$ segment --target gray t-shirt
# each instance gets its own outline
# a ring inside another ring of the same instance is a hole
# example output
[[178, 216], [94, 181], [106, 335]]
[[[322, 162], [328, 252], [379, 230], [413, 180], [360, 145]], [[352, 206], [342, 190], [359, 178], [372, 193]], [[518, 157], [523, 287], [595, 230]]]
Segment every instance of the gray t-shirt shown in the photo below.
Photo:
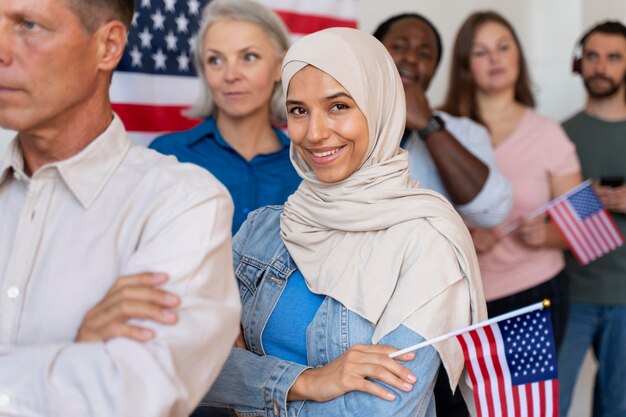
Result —
[[[601, 176], [609, 174], [618, 174], [626, 176], [626, 120], [617, 122], [602, 121], [583, 112], [581, 112], [562, 124], [564, 129], [576, 147], [581, 164], [583, 177], [599, 180]], [[585, 266], [580, 266], [571, 253], [566, 254], [567, 271], [570, 277], [570, 291], [572, 301], [582, 303], [605, 304], [626, 304], [626, 245], [625, 245]], [[611, 215], [621, 232], [626, 236], [626, 214], [612, 212]]]

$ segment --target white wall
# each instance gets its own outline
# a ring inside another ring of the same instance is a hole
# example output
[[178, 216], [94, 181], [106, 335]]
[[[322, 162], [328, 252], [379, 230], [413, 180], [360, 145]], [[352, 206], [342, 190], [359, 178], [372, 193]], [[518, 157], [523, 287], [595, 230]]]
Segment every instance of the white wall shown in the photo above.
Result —
[[429, 18], [441, 32], [444, 45], [444, 56], [435, 79], [429, 91], [430, 100], [433, 105], [439, 105], [443, 100], [449, 72], [450, 52], [455, 35], [463, 20], [473, 11], [491, 9], [500, 13], [512, 22], [521, 40], [531, 73], [538, 104], [538, 111], [557, 119], [562, 120], [580, 108], [584, 100], [584, 92], [579, 78], [571, 73], [571, 59], [575, 43], [582, 32], [592, 24], [601, 19], [612, 18], [626, 20], [626, 3], [622, 0], [529, 0], [522, 1], [504, 0], [445, 0], [441, 1], [411, 0], [360, 0], [361, 5], [359, 20], [362, 28], [370, 32], [384, 19], [400, 12], [418, 12]]

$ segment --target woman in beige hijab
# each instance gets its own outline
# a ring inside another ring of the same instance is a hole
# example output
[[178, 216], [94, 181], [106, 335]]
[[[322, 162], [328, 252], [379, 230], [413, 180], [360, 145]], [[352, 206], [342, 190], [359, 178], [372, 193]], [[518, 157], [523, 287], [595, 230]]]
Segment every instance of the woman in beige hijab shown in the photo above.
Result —
[[423, 189], [409, 177], [406, 153], [399, 148], [406, 115], [402, 84], [394, 64], [384, 47], [370, 35], [354, 29], [334, 28], [306, 36], [293, 45], [283, 61], [283, 84], [286, 100], [292, 161], [303, 181], [284, 207], [263, 208], [252, 214], [234, 239], [234, 263], [242, 296], [244, 349], [236, 347], [206, 399], [208, 403], [229, 405], [239, 412], [256, 411], [263, 415], [378, 415], [411, 416], [434, 415], [433, 387], [440, 358], [448, 372], [452, 389], [458, 384], [463, 368], [462, 354], [455, 339], [420, 350], [398, 362], [387, 358], [393, 351], [482, 320], [485, 316], [480, 278], [471, 239], [459, 216], [441, 196]]
[[452, 390], [462, 381], [463, 355], [454, 338], [400, 357], [400, 363], [387, 355], [403, 348], [480, 321], [486, 316], [478, 268], [471, 239], [460, 217], [442, 196], [422, 188], [409, 177], [406, 152], [398, 148], [405, 122], [405, 105], [402, 84], [394, 64], [385, 48], [369, 34], [354, 29], [336, 28], [318, 32], [300, 39], [288, 52], [283, 63], [283, 85], [286, 96], [292, 162], [303, 181], [285, 205], [261, 208], [250, 215], [233, 240], [234, 266], [242, 298], [242, 336], [203, 403], [234, 408], [239, 414], [273, 416], [435, 416], [433, 388], [440, 361], [446, 367]]

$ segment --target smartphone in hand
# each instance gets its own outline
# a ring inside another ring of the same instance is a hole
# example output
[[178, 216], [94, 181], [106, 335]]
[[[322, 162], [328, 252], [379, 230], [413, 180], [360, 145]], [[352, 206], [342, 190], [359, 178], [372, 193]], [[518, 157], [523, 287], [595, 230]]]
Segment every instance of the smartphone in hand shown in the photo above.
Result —
[[617, 187], [621, 186], [624, 184], [625, 180], [624, 176], [619, 174], [615, 175], [611, 174], [613, 175], [605, 175], [600, 178], [600, 186]]

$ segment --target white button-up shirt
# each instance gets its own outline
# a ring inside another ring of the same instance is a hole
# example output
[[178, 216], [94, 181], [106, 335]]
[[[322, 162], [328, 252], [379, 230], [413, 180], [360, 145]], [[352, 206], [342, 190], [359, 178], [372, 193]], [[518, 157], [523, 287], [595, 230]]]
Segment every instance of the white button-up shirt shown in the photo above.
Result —
[[[0, 415], [57, 416], [188, 416], [217, 375], [238, 333], [240, 306], [232, 265], [231, 242], [232, 202], [226, 189], [205, 170], [143, 148], [132, 146], [117, 115], [107, 130], [80, 153], [68, 159], [44, 166], [30, 178], [24, 174], [23, 159], [18, 142], [14, 140], [0, 164]], [[118, 337], [105, 343], [73, 343], [74, 338], [86, 312], [100, 300], [118, 277], [139, 272], [165, 272], [171, 277], [163, 288], [182, 297], [178, 323], [170, 326], [147, 322], [138, 324], [155, 330], [156, 338], [145, 344]]]

